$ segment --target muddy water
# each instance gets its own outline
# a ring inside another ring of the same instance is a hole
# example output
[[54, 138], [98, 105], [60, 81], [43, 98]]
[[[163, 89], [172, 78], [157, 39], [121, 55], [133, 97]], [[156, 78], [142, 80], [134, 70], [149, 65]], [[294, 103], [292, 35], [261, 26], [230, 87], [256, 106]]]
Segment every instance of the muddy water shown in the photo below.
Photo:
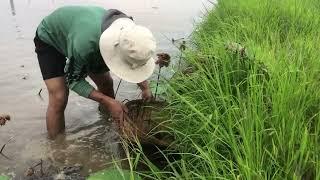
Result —
[[[112, 125], [98, 110], [98, 105], [92, 101], [82, 98], [71, 92], [66, 112], [66, 136], [60, 137], [54, 141], [47, 140], [45, 122], [45, 115], [47, 103], [47, 93], [40, 72], [34, 50], [33, 39], [36, 27], [43, 17], [56, 8], [64, 5], [85, 4], [101, 5], [107, 8], [117, 8], [133, 16], [136, 22], [148, 26], [154, 33], [158, 42], [158, 51], [174, 53], [175, 49], [169, 39], [185, 37], [191, 32], [195, 17], [200, 16], [204, 6], [200, 0], [107, 0], [34, 0], [0, 0], [0, 7], [0, 95], [0, 113], [9, 113], [13, 119], [5, 126], [0, 128], [0, 146], [12, 138], [3, 151], [11, 160], [6, 159], [0, 155], [0, 173], [14, 173], [17, 180], [30, 164], [35, 164], [41, 159], [47, 160], [59, 166], [67, 165], [80, 164], [84, 165], [84, 173], [93, 172], [106, 167], [118, 153], [116, 144], [118, 139], [116, 134], [113, 130]], [[123, 83], [120, 87], [117, 99], [134, 99], [140, 95], [135, 84]], [[41, 97], [37, 95], [42, 88]], [[115, 86], [119, 80], [115, 78]]]

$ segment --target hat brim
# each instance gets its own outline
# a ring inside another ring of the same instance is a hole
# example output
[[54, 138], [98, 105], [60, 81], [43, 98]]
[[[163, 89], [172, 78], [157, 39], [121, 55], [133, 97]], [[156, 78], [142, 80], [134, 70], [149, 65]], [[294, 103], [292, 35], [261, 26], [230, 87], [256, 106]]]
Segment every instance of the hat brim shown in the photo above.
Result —
[[139, 83], [144, 81], [152, 75], [155, 68], [155, 60], [152, 58], [149, 59], [145, 65], [133, 69], [125, 60], [121, 59], [120, 55], [119, 50], [115, 45], [119, 40], [120, 33], [120, 29], [126, 26], [130, 26], [135, 24], [128, 23], [128, 19], [122, 19], [115, 20], [118, 22], [106, 29], [102, 34], [100, 38], [99, 46], [100, 48], [100, 52], [106, 64], [112, 73], [124, 80], [128, 82], [135, 83]]

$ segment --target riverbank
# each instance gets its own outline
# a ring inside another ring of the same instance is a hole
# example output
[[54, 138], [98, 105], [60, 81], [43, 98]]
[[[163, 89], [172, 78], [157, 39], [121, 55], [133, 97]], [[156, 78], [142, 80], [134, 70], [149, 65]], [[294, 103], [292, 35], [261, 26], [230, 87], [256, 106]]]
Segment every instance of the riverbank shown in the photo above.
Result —
[[319, 113], [320, 93], [319, 89], [320, 51], [320, 29], [319, 0], [307, 0], [303, 1], [291, 0], [278, 1], [274, 0], [220, 0], [214, 10], [209, 12], [202, 23], [197, 26], [190, 42], [192, 46], [183, 53], [184, 59], [190, 68], [186, 74], [181, 71], [169, 82], [168, 100], [170, 104], [165, 114], [172, 122], [172, 132], [176, 138], [176, 143], [181, 159], [171, 160], [166, 170], [161, 170], [156, 167], [138, 152], [138, 157], [148, 165], [150, 173], [145, 173], [156, 179], [176, 178], [181, 179], [320, 179], [319, 148], [320, 120]]

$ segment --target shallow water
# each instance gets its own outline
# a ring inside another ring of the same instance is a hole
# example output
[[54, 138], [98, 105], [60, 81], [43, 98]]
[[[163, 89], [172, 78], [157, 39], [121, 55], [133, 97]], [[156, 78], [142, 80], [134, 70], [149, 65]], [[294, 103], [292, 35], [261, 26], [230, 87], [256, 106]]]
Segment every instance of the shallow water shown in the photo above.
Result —
[[[1, 24], [0, 33], [0, 113], [9, 113], [13, 119], [5, 126], [0, 128], [0, 146], [12, 138], [5, 148], [3, 152], [13, 160], [8, 160], [0, 156], [0, 173], [15, 173], [17, 180], [31, 164], [37, 163], [40, 159], [49, 160], [58, 165], [72, 165], [78, 163], [84, 166], [84, 173], [93, 172], [105, 167], [112, 161], [111, 156], [117, 155], [117, 137], [113, 130], [111, 123], [99, 113], [98, 106], [95, 102], [82, 98], [71, 92], [66, 112], [66, 136], [60, 137], [53, 141], [48, 141], [46, 137], [45, 116], [47, 101], [47, 92], [41, 76], [34, 50], [33, 39], [36, 27], [43, 17], [56, 8], [64, 5], [85, 4], [100, 5], [107, 8], [117, 8], [134, 17], [135, 21], [151, 28], [158, 40], [158, 52], [168, 52], [173, 54], [177, 51], [171, 44], [170, 38], [179, 38], [189, 36], [196, 18], [202, 15], [203, 4], [201, 0], [138, 0], [94, 0], [88, 1], [80, 0], [3, 0], [0, 3], [0, 20]], [[121, 83], [117, 99], [133, 99], [139, 96], [136, 84]], [[36, 94], [42, 89], [41, 98]], [[115, 77], [115, 87], [119, 81]]]

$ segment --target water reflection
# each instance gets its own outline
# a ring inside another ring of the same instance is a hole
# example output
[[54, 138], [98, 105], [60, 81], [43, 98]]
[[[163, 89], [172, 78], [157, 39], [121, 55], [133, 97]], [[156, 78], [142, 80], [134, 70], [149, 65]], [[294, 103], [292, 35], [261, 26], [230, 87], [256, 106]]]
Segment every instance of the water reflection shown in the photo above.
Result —
[[16, 14], [14, 3], [14, 0], [10, 0], [11, 12], [14, 17]]

